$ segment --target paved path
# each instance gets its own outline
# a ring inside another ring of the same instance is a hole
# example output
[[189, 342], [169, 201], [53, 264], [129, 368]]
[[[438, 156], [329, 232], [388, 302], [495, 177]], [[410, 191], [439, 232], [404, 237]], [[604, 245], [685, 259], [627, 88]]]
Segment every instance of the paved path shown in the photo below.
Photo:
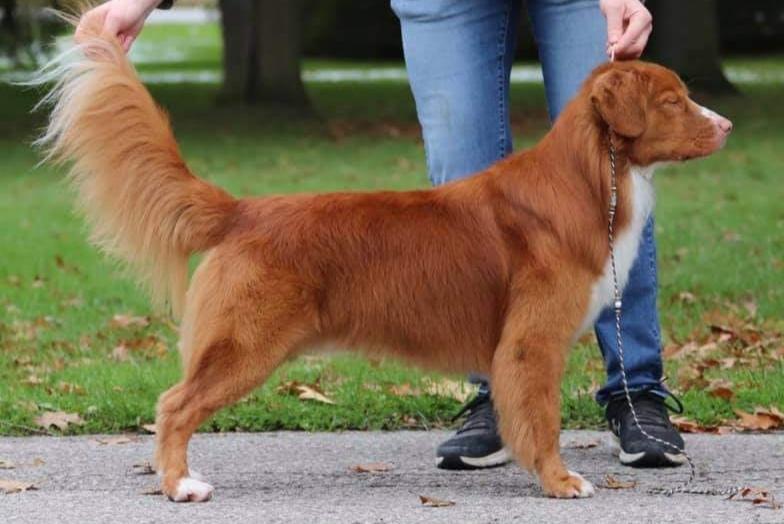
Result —
[[[490, 522], [575, 523], [597, 522], [618, 523], [704, 522], [709, 523], [784, 523], [784, 509], [775, 510], [715, 497], [679, 494], [670, 498], [645, 494], [646, 487], [675, 484], [686, 476], [686, 469], [641, 471], [618, 465], [606, 434], [593, 432], [564, 432], [562, 443], [568, 465], [599, 485], [608, 472], [620, 480], [637, 480], [638, 488], [620, 490], [599, 489], [595, 499], [559, 501], [544, 498], [531, 477], [515, 465], [479, 472], [444, 472], [433, 467], [433, 450], [446, 432], [410, 432], [289, 433], [198, 435], [191, 445], [193, 467], [206, 475], [216, 488], [214, 499], [206, 504], [176, 504], [143, 492], [156, 486], [155, 476], [135, 474], [133, 465], [149, 459], [153, 445], [150, 436], [120, 445], [103, 445], [94, 437], [62, 438], [0, 438], [0, 459], [16, 463], [15, 469], [0, 470], [0, 479], [35, 481], [41, 489], [12, 495], [0, 495], [0, 522], [135, 523], [243, 523], [248, 522], [383, 523], [446, 522], [453, 524]], [[764, 435], [687, 436], [687, 445], [693, 452], [700, 471], [699, 485], [717, 486], [739, 484], [767, 487], [784, 500], [784, 433]], [[362, 474], [349, 471], [352, 465], [374, 462], [386, 462], [394, 467], [386, 473]], [[439, 508], [422, 507], [418, 494], [455, 501], [455, 506]], [[578, 444], [598, 442], [597, 446], [581, 450]]]

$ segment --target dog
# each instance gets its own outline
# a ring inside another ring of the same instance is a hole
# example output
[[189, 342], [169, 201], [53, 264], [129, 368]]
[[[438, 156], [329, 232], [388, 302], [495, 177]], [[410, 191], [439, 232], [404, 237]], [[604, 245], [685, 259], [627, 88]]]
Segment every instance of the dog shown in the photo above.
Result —
[[[560, 385], [568, 349], [613, 299], [608, 240], [608, 210], [611, 199], [609, 145], [615, 147], [618, 197], [614, 223], [618, 279], [623, 287], [634, 259], [643, 227], [654, 205], [653, 171], [656, 166], [708, 155], [722, 148], [733, 126], [729, 120], [693, 102], [678, 75], [658, 65], [636, 61], [604, 64], [596, 69], [537, 146], [513, 154], [472, 177], [431, 189], [399, 192], [304, 194], [239, 199], [192, 174], [181, 156], [167, 118], [140, 81], [117, 41], [96, 35], [55, 62], [41, 78], [58, 80], [45, 100], [53, 105], [48, 127], [39, 140], [50, 162], [70, 165], [69, 178], [99, 246], [136, 269], [158, 303], [168, 304], [181, 321], [179, 346], [184, 378], [161, 396], [157, 408], [156, 468], [162, 478], [162, 492], [174, 501], [206, 501], [214, 488], [189, 471], [186, 454], [191, 435], [208, 417], [257, 388], [283, 361], [325, 344], [393, 355], [420, 366], [447, 372], [480, 372], [490, 374], [502, 438], [519, 463], [536, 474], [545, 493], [556, 498], [588, 497], [594, 493], [591, 483], [565, 467], [559, 452]], [[188, 284], [188, 260], [194, 252], [205, 254]]]

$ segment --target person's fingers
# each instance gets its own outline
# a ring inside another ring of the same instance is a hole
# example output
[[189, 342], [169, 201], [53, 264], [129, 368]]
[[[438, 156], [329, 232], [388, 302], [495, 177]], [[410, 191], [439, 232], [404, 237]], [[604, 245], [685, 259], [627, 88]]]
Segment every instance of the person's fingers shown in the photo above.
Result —
[[652, 29], [652, 18], [650, 14], [647, 10], [643, 9], [632, 14], [629, 19], [627, 27], [620, 39], [617, 43], [615, 48], [617, 56], [630, 57], [638, 57], [642, 52]]
[[622, 37], [624, 30], [624, 20], [623, 18], [624, 10], [622, 6], [611, 5], [606, 8], [605, 14], [607, 22], [607, 34], [608, 52], [610, 46], [617, 43]]

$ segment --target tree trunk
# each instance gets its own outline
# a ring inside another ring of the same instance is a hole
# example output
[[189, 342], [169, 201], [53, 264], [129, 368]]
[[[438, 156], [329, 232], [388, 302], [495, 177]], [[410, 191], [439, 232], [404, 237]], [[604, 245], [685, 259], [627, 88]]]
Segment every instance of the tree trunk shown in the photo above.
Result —
[[224, 81], [221, 98], [230, 101], [237, 101], [248, 104], [263, 103], [298, 109], [309, 109], [309, 103], [301, 77], [302, 33], [302, 0], [220, 0], [220, 7], [222, 12]]
[[647, 5], [653, 16], [653, 31], [647, 50], [647, 58], [675, 70], [693, 90], [714, 94], [738, 93], [735, 87], [728, 81], [721, 68], [719, 49], [719, 39], [718, 18], [715, 0], [650, 0]]
[[221, 21], [223, 46], [223, 70], [224, 74], [223, 85], [220, 97], [224, 100], [247, 101], [250, 96], [250, 88], [251, 64], [253, 60], [253, 27], [250, 22], [253, 11], [253, 0], [220, 0]]

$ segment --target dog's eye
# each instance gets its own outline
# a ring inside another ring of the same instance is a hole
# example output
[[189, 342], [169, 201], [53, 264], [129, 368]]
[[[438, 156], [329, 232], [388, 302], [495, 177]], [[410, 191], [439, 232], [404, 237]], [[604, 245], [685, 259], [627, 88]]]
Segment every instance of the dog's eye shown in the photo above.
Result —
[[662, 100], [662, 104], [669, 106], [681, 106], [681, 100], [679, 97], [671, 96], [672, 97], [667, 97]]

